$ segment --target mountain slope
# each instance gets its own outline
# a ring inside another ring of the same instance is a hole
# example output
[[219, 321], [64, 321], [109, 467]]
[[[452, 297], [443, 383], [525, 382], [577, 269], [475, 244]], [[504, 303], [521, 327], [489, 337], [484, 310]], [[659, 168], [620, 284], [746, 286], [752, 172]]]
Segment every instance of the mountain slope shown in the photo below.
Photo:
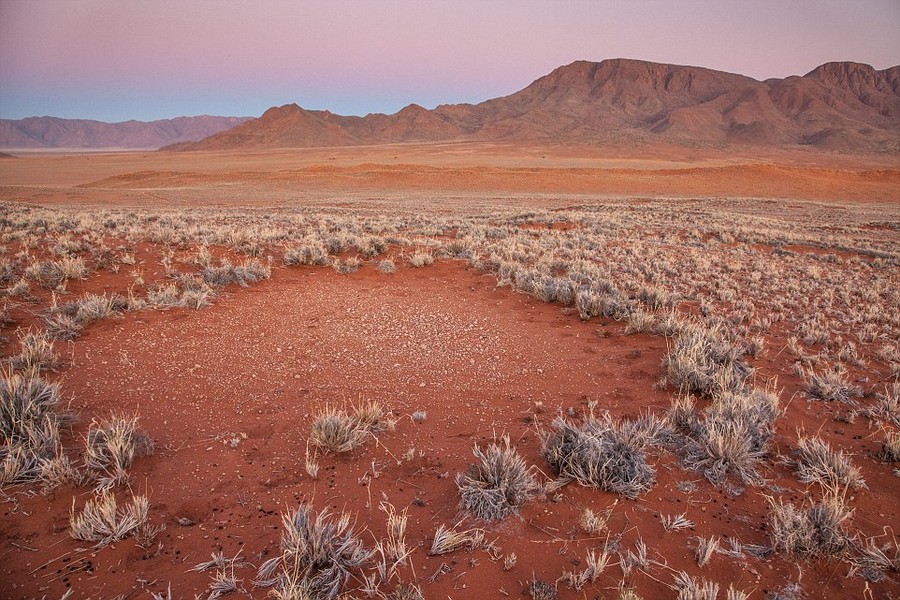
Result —
[[597, 143], [648, 141], [656, 140], [686, 144], [716, 145], [811, 146], [830, 151], [900, 152], [900, 66], [880, 71], [858, 63], [826, 63], [802, 77], [758, 81], [748, 77], [702, 68], [620, 59], [597, 62], [580, 61], [560, 67], [515, 94], [472, 105], [442, 105], [431, 111], [413, 104], [392, 115], [372, 114], [362, 117], [345, 117], [325, 111], [307, 111], [294, 104], [271, 109], [261, 117], [198, 142], [173, 145], [174, 150], [336, 146], [392, 143], [408, 141], [443, 141], [458, 140], [574, 142]]
[[17, 120], [0, 120], [0, 148], [156, 148], [173, 143], [199, 140], [228, 129], [249, 119], [238, 117], [220, 117], [204, 115], [193, 117], [185, 117], [147, 122], [133, 121], [111, 123], [89, 120], [77, 120], [52, 117], [33, 117]]

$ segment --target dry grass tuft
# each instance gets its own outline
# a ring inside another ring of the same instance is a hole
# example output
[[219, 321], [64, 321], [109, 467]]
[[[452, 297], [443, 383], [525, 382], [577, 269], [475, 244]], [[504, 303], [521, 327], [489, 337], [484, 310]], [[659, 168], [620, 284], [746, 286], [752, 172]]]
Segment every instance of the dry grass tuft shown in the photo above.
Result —
[[484, 452], [476, 445], [472, 451], [478, 462], [470, 466], [466, 472], [457, 475], [456, 481], [461, 497], [460, 508], [472, 514], [478, 518], [490, 521], [499, 520], [517, 512], [520, 506], [538, 494], [541, 488], [533, 473], [515, 449], [511, 447], [509, 437], [505, 435], [501, 440], [502, 444], [492, 443]]
[[51, 488], [63, 482], [66, 474], [73, 474], [74, 470], [62, 455], [59, 428], [70, 417], [56, 410], [60, 399], [58, 387], [39, 378], [11, 372], [7, 372], [0, 382], [0, 464], [0, 486], [41, 480]]
[[719, 590], [719, 584], [714, 582], [702, 579], [697, 579], [682, 571], [676, 575], [674, 586], [678, 593], [677, 600], [716, 600]]
[[793, 555], [830, 557], [844, 554], [850, 546], [850, 538], [844, 525], [852, 516], [852, 510], [847, 507], [843, 498], [837, 495], [827, 495], [823, 499], [804, 508], [799, 508], [792, 504], [785, 504], [781, 499], [777, 500], [770, 498], [769, 527], [772, 549]]
[[526, 592], [532, 600], [557, 600], [558, 594], [556, 586], [535, 578], [528, 582]]
[[851, 383], [848, 378], [846, 371], [841, 365], [836, 368], [817, 373], [811, 370], [805, 373], [805, 390], [810, 397], [826, 401], [850, 402], [853, 398], [858, 397], [862, 394], [862, 389]]
[[146, 434], [138, 430], [138, 416], [127, 417], [114, 415], [100, 421], [94, 420], [89, 427], [85, 441], [84, 461], [93, 478], [97, 481], [97, 489], [103, 491], [124, 483], [128, 480], [127, 468], [131, 466], [136, 455], [151, 454], [153, 450], [152, 442]]
[[394, 428], [396, 421], [387, 407], [379, 402], [369, 401], [352, 407], [350, 412], [344, 409], [326, 405], [315, 417], [311, 427], [310, 442], [328, 452], [348, 452], [364, 444], [369, 438]]
[[601, 512], [596, 512], [589, 508], [585, 508], [582, 512], [580, 519], [580, 525], [584, 531], [592, 535], [596, 536], [603, 532], [606, 528], [607, 524], [618, 501], [617, 499], [605, 510]]
[[682, 436], [681, 445], [684, 462], [687, 467], [701, 472], [711, 482], [718, 485], [724, 484], [729, 473], [735, 475], [744, 483], [759, 484], [763, 481], [755, 468], [765, 458], [774, 429], [774, 422], [779, 413], [779, 398], [774, 392], [754, 388], [748, 391], [736, 392], [726, 392], [717, 397], [704, 411], [702, 420], [697, 416], [693, 399], [686, 396], [676, 399], [668, 413], [668, 421], [676, 432]]
[[54, 349], [54, 344], [47, 332], [42, 330], [38, 332], [30, 331], [22, 335], [20, 343], [21, 349], [19, 354], [8, 359], [8, 363], [12, 369], [28, 374], [35, 375], [45, 370], [55, 370], [60, 364], [59, 358]]
[[89, 499], [80, 513], [75, 512], [74, 499], [70, 517], [70, 534], [74, 539], [97, 542], [96, 546], [100, 547], [125, 538], [146, 522], [149, 514], [149, 502], [145, 496], [134, 496], [129, 504], [119, 510], [114, 494], [108, 492], [104, 492], [99, 496]]
[[817, 437], [807, 437], [801, 436], [797, 443], [799, 458], [797, 463], [798, 479], [804, 483], [817, 483], [827, 490], [837, 490], [844, 488], [862, 489], [867, 487], [860, 471], [851, 461], [849, 456], [840, 450], [833, 450], [828, 443]]
[[429, 553], [431, 556], [443, 555], [464, 548], [472, 550], [483, 547], [485, 543], [484, 537], [485, 533], [483, 529], [472, 529], [461, 531], [448, 527], [444, 525], [440, 525], [436, 531]]
[[261, 587], [275, 586], [269, 594], [281, 600], [295, 600], [316, 599], [331, 600], [339, 597], [352, 574], [360, 569], [372, 556], [372, 550], [367, 550], [351, 525], [351, 516], [343, 512], [335, 521], [326, 508], [316, 515], [309, 504], [303, 504], [291, 514], [282, 514], [282, 534], [279, 555], [267, 561], [260, 567], [256, 584]]
[[560, 484], [573, 480], [584, 486], [593, 487], [621, 494], [634, 499], [651, 488], [656, 473], [646, 460], [645, 448], [657, 441], [663, 425], [656, 417], [647, 417], [634, 421], [623, 420], [615, 421], [607, 414], [600, 418], [595, 417], [592, 413], [579, 427], [558, 416], [552, 424], [553, 430], [543, 435], [542, 454], [554, 472], [561, 478]]
[[716, 398], [727, 392], [741, 392], [745, 390], [747, 382], [753, 371], [743, 359], [743, 348], [728, 341], [724, 333], [717, 327], [709, 328], [699, 325], [685, 327], [677, 337], [672, 348], [664, 360], [668, 380], [682, 392], [698, 394], [703, 397]]

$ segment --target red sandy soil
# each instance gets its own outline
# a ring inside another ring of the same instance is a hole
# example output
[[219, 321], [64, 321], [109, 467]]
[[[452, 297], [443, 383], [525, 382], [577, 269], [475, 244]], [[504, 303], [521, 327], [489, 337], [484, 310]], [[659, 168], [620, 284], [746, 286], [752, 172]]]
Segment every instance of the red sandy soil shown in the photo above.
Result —
[[26, 155], [24, 160], [4, 161], [0, 169], [0, 199], [48, 204], [138, 206], [258, 205], [273, 206], [334, 202], [336, 197], [354, 203], [383, 199], [390, 203], [412, 201], [425, 203], [439, 196], [453, 196], [452, 206], [462, 209], [488, 197], [496, 204], [505, 204], [504, 194], [518, 195], [514, 202], [556, 206], [589, 202], [598, 196], [733, 197], [787, 198], [839, 202], [900, 202], [900, 160], [895, 156], [853, 156], [794, 151], [749, 151], [745, 153], [692, 149], [659, 144], [640, 148], [561, 146], [483, 143], [434, 143], [345, 148], [328, 148], [240, 152], [40, 154]]
[[[381, 274], [370, 264], [355, 274], [339, 275], [327, 268], [276, 269], [271, 280], [243, 289], [236, 288], [205, 310], [146, 311], [94, 324], [63, 352], [71, 365], [58, 375], [66, 395], [82, 414], [136, 413], [157, 447], [153, 456], [138, 458], [130, 471], [133, 490], [151, 497], [151, 523], [167, 526], [149, 554], [129, 539], [97, 551], [71, 539], [66, 528], [74, 490], [63, 487], [50, 497], [11, 494], [0, 512], [0, 578], [8, 598], [58, 597], [71, 586], [77, 598], [149, 597], [149, 591], [164, 592], [170, 581], [176, 598], [204, 592], [210, 575], [187, 571], [216, 549], [258, 564], [277, 553], [281, 514], [302, 502], [356, 514], [368, 545], [385, 535], [380, 500], [409, 510], [408, 544], [416, 548], [402, 579], [422, 582], [426, 598], [519, 597], [532, 576], [551, 582], [582, 564], [587, 550], [601, 546], [604, 539], [591, 539], [576, 525], [583, 506], [602, 510], [616, 502], [616, 495], [571, 485], [526, 505], [519, 516], [486, 526], [489, 539], [519, 560], [508, 573], [484, 551], [426, 556], [436, 527], [458, 521], [455, 475], [472, 462], [471, 447], [507, 432], [528, 463], [545, 470], [534, 423], [547, 425], [559, 410], [583, 414], [590, 399], [617, 417], [665, 410], [672, 391], [655, 389], [667, 343], [660, 336], [624, 335], [622, 325], [604, 321], [582, 322], [571, 312], [495, 286], [495, 280], [452, 261], [419, 270], [400, 266], [396, 275]], [[659, 482], [637, 501], [619, 500], [609, 524], [610, 536], [622, 535], [623, 548], [632, 548], [639, 535], [648, 544], [650, 558], [665, 564], [628, 578], [645, 598], [675, 597], [668, 587], [675, 569], [698, 573], [693, 556], [694, 536], [735, 536], [745, 543], [767, 544], [765, 489], [750, 488], [736, 499], [726, 496], [695, 473], [682, 470], [671, 453], [653, 457]], [[879, 525], [898, 521], [900, 506], [883, 499], [900, 497], [900, 486], [888, 467], [872, 458], [879, 444], [861, 418], [853, 424], [831, 422], [832, 407], [806, 401], [785, 362], [769, 354], [755, 363], [763, 378], [778, 374], [788, 412], [778, 423], [776, 446], [786, 454], [800, 424], [838, 445], [852, 447], [871, 491], [855, 493], [853, 526], [868, 535], [883, 535]], [[862, 597], [864, 581], [846, 577], [847, 565], [838, 562], [736, 559], [717, 554], [699, 574], [752, 591], [754, 599], [799, 577], [808, 598]], [[390, 403], [399, 419], [396, 429], [345, 456], [321, 456], [318, 481], [304, 473], [304, 451], [312, 414], [321, 406], [372, 399]], [[622, 574], [614, 565], [581, 593], [560, 586], [560, 598], [612, 597]], [[764, 474], [775, 484], [798, 490], [788, 498], [798, 502], [806, 495], [787, 466], [772, 466]], [[686, 531], [665, 532], [658, 519], [683, 512], [698, 525]], [[253, 568], [235, 570], [250, 597], [264, 598], [266, 591], [252, 588]], [[887, 598], [900, 591], [896, 583], [871, 584], [872, 597]], [[84, 418], [69, 441], [74, 446], [90, 420]], [[696, 492], [679, 492], [678, 481], [695, 481]], [[428, 412], [425, 421], [417, 425], [408, 416], [419, 409]], [[444, 562], [452, 571], [428, 583]], [[76, 504], [81, 506], [91, 492], [78, 488]], [[411, 447], [417, 451], [411, 461], [402, 457]], [[368, 487], [359, 482], [366, 473], [372, 478]]]
[[[484, 551], [427, 557], [435, 528], [458, 521], [455, 476], [473, 460], [470, 449], [506, 432], [527, 461], [545, 470], [534, 422], [547, 426], [559, 410], [583, 414], [590, 399], [619, 417], [668, 408], [672, 390], [655, 388], [666, 346], [665, 338], [624, 334], [620, 323], [578, 320], [577, 315], [495, 286], [494, 278], [446, 261], [424, 269], [398, 268], [396, 275], [384, 275], [368, 264], [358, 273], [340, 276], [330, 269], [274, 269], [272, 280], [230, 293], [205, 310], [146, 311], [91, 325], [76, 342], [57, 345], [71, 364], [56, 376], [83, 419], [66, 441], [74, 453], [92, 417], [123, 411], [140, 415], [142, 428], [156, 441], [156, 454], [137, 459], [130, 472], [133, 491], [150, 496], [152, 523], [166, 526], [158, 553], [137, 548], [132, 538], [97, 551], [69, 538], [67, 529], [73, 494], [80, 508], [91, 492], [65, 487], [50, 497], [8, 492], [0, 512], [0, 598], [56, 598], [71, 585], [77, 598], [148, 597], [172, 584], [174, 597], [190, 597], [207, 589], [209, 574], [187, 572], [216, 549], [258, 565], [277, 552], [281, 513], [303, 501], [356, 514], [368, 546], [384, 535], [383, 499], [410, 511], [408, 542], [417, 548], [401, 579], [422, 582], [426, 598], [518, 598], [532, 576], [551, 582], [568, 570], [582, 569], [586, 550], [600, 548], [604, 539], [589, 539], [577, 525], [581, 508], [606, 509], [617, 496], [569, 484], [556, 495], [526, 504], [520, 516], [486, 526], [489, 539], [519, 560], [508, 573]], [[896, 157], [873, 158], [792, 153], [741, 156], [660, 146], [653, 152], [467, 144], [411, 144], [394, 146], [239, 153], [126, 153], [29, 156], [0, 165], [0, 199], [53, 205], [130, 206], [302, 206], [320, 204], [413, 210], [469, 211], [481, 206], [518, 205], [563, 206], [606, 195], [765, 196], [830, 201], [899, 202], [900, 168]], [[608, 529], [629, 550], [640, 535], [659, 565], [629, 578], [645, 599], [675, 597], [667, 585], [681, 568], [752, 592], [752, 599], [798, 579], [809, 598], [888, 598], [900, 595], [897, 581], [866, 585], [843, 562], [740, 559], [715, 554], [709, 566], [698, 570], [693, 557], [697, 536], [735, 536], [744, 543], [767, 544], [765, 489], [749, 488], [742, 496], [730, 498], [664, 452], [650, 461], [657, 467], [658, 484], [638, 501], [618, 500]], [[808, 401], [781, 350], [787, 341], [775, 334], [756, 363], [761, 381], [776, 375], [787, 412], [777, 423], [776, 452], [789, 454], [799, 425], [852, 452], [870, 487], [855, 494], [852, 529], [868, 536], [894, 535], [882, 527], [900, 519], [900, 479], [874, 457], [882, 439], [861, 417], [851, 424], [833, 420], [839, 407]], [[318, 481], [304, 473], [304, 454], [312, 413], [322, 405], [371, 399], [389, 402], [399, 419], [397, 428], [347, 456], [321, 456]], [[560, 598], [613, 597], [622, 574], [615, 564], [580, 593], [560, 587]], [[73, 293], [125, 291], [130, 278], [123, 268], [118, 277], [106, 274], [70, 286]], [[795, 491], [786, 497], [799, 503], [807, 494], [787, 465], [769, 465], [763, 474], [775, 484]], [[659, 516], [684, 513], [697, 524], [692, 530], [666, 533]], [[887, 380], [885, 364], [872, 360], [866, 369], [879, 380], [856, 380], [871, 394]], [[235, 571], [252, 598], [263, 598], [267, 592], [252, 589], [253, 568]], [[695, 492], [679, 492], [679, 481], [695, 481]], [[428, 419], [417, 425], [407, 415], [424, 410]], [[428, 582], [445, 562], [453, 571]], [[412, 447], [417, 451], [411, 461], [401, 458]], [[13, 313], [20, 325], [30, 316]], [[358, 482], [368, 472], [370, 487]]]

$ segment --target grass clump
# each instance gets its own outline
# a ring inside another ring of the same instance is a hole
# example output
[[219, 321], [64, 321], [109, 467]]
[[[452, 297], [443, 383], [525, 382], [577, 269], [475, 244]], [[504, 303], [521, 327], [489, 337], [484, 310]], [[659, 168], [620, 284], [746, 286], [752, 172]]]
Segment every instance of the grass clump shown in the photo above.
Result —
[[147, 435], [137, 429], [138, 417], [112, 416], [101, 421], [93, 420], [87, 432], [84, 462], [91, 475], [97, 482], [97, 489], [103, 491], [128, 481], [127, 469], [131, 466], [136, 455], [152, 453], [152, 442]]
[[457, 475], [456, 481], [461, 497], [460, 505], [461, 509], [487, 521], [499, 520], [517, 512], [519, 507], [538, 494], [540, 487], [533, 473], [515, 449], [511, 447], [509, 437], [504, 435], [500, 443], [491, 443], [484, 452], [476, 445], [472, 451], [478, 462], [469, 466], [466, 472]]
[[326, 405], [322, 411], [316, 415], [311, 427], [310, 441], [322, 450], [339, 453], [348, 452], [364, 444], [369, 438], [387, 430], [393, 429], [396, 423], [389, 409], [381, 403], [370, 401], [357, 406], [353, 406], [351, 411]]
[[433, 264], [434, 258], [431, 253], [424, 251], [417, 251], [410, 257], [409, 262], [410, 266], [417, 268], [419, 268]]
[[199, 274], [208, 285], [222, 287], [233, 283], [245, 288], [249, 283], [254, 283], [263, 279], [268, 279], [271, 275], [271, 269], [256, 259], [250, 259], [238, 265], [234, 265], [223, 259], [219, 267], [209, 266], [205, 267]]
[[99, 496], [90, 498], [80, 513], [75, 512], [74, 501], [70, 517], [70, 534], [74, 539], [95, 542], [98, 548], [125, 538], [147, 522], [149, 510], [149, 500], [143, 496], [134, 496], [130, 503], [120, 509], [117, 504], [115, 496], [109, 492], [104, 492]]
[[810, 397], [825, 401], [851, 402], [852, 398], [862, 395], [862, 391], [859, 387], [854, 385], [849, 381], [846, 371], [842, 366], [831, 370], [827, 370], [817, 373], [811, 370], [805, 373], [805, 390]]
[[316, 266], [325, 266], [329, 263], [328, 252], [324, 245], [309, 243], [291, 247], [285, 249], [283, 257], [283, 261], [286, 266], [297, 266], [301, 265]]
[[778, 414], [779, 399], [776, 394], [767, 390], [755, 389], [737, 393], [727, 392], [715, 399], [705, 410], [701, 419], [695, 410], [694, 399], [687, 395], [674, 401], [667, 417], [676, 433], [684, 436], [678, 440], [686, 467], [700, 472], [711, 482], [717, 485], [723, 484], [730, 473], [745, 483], [760, 484], [763, 480], [755, 469], [768, 453], [768, 444], [774, 432], [774, 421]]
[[674, 588], [678, 591], [677, 600], [716, 600], [719, 590], [719, 584], [708, 580], [695, 578], [682, 570], [675, 576]]
[[752, 369], [743, 359], [743, 348], [730, 342], [719, 328], [708, 328], [698, 325], [686, 327], [676, 339], [672, 348], [664, 360], [668, 379], [684, 393], [695, 393], [703, 397], [715, 398], [726, 392], [740, 392], [746, 390], [746, 383], [752, 373]]
[[0, 462], [0, 486], [34, 481], [42, 479], [55, 480], [54, 471], [63, 465], [61, 458], [60, 427], [68, 416], [55, 411], [60, 399], [58, 387], [39, 378], [15, 373], [7, 373], [0, 382]]
[[799, 508], [792, 504], [785, 504], [781, 499], [777, 500], [770, 498], [769, 527], [771, 542], [773, 550], [806, 557], [829, 557], [843, 554], [850, 547], [850, 538], [845, 527], [845, 523], [853, 513], [846, 505], [843, 498], [837, 495], [829, 495], [805, 508]]
[[655, 471], [646, 459], [645, 448], [656, 441], [661, 431], [662, 423], [654, 417], [647, 417], [636, 421], [614, 420], [607, 414], [599, 419], [592, 414], [580, 425], [575, 425], [560, 416], [552, 424], [553, 430], [543, 435], [542, 453], [553, 471], [559, 476], [558, 486], [573, 480], [584, 486], [593, 487], [621, 494], [632, 499], [649, 490], [655, 477]]
[[8, 359], [8, 363], [14, 370], [35, 375], [44, 370], [53, 370], [60, 365], [59, 358], [54, 349], [54, 344], [46, 330], [36, 332], [31, 330], [21, 336], [19, 354]]
[[263, 587], [275, 586], [270, 595], [281, 600], [330, 600], [339, 597], [352, 573], [360, 569], [371, 557], [373, 552], [365, 547], [351, 525], [351, 516], [345, 512], [333, 520], [327, 508], [316, 514], [310, 505], [303, 504], [291, 514], [282, 514], [282, 534], [279, 555], [263, 563], [259, 570], [256, 585]]
[[474, 529], [459, 531], [455, 528], [451, 528], [441, 524], [436, 531], [429, 553], [430, 555], [435, 556], [449, 553], [465, 547], [471, 549], [476, 549], [484, 546], [484, 530], [480, 529]]
[[800, 437], [797, 444], [798, 454], [797, 470], [799, 480], [804, 483], [819, 483], [824, 489], [833, 490], [844, 488], [850, 488], [859, 489], [867, 487], [860, 471], [851, 461], [848, 455], [840, 450], [833, 450], [828, 443], [817, 437]]

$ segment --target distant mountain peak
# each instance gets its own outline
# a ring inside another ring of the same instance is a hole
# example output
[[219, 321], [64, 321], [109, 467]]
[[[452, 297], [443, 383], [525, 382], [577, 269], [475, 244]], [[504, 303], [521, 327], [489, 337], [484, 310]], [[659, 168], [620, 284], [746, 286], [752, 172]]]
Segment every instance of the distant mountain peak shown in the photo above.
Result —
[[880, 71], [859, 63], [825, 63], [804, 76], [760, 81], [745, 76], [704, 68], [616, 58], [597, 62], [580, 60], [557, 68], [516, 93], [477, 104], [441, 105], [431, 111], [413, 103], [392, 115], [372, 114], [362, 117], [347, 117], [324, 111], [307, 111], [294, 104], [269, 109], [261, 117], [196, 143], [179, 145], [177, 149], [209, 149], [330, 146], [454, 140], [573, 142], [599, 144], [641, 142], [656, 139], [670, 143], [713, 145], [811, 146], [830, 151], [875, 152], [900, 152], [900, 66]]
[[194, 142], [223, 131], [247, 121], [248, 117], [225, 117], [202, 115], [194, 117], [181, 117], [145, 122], [133, 120], [113, 123], [82, 119], [66, 119], [45, 116], [13, 120], [6, 119], [0, 120], [0, 148], [35, 149], [59, 148], [84, 149], [109, 148], [134, 149], [153, 149], [179, 142]]

